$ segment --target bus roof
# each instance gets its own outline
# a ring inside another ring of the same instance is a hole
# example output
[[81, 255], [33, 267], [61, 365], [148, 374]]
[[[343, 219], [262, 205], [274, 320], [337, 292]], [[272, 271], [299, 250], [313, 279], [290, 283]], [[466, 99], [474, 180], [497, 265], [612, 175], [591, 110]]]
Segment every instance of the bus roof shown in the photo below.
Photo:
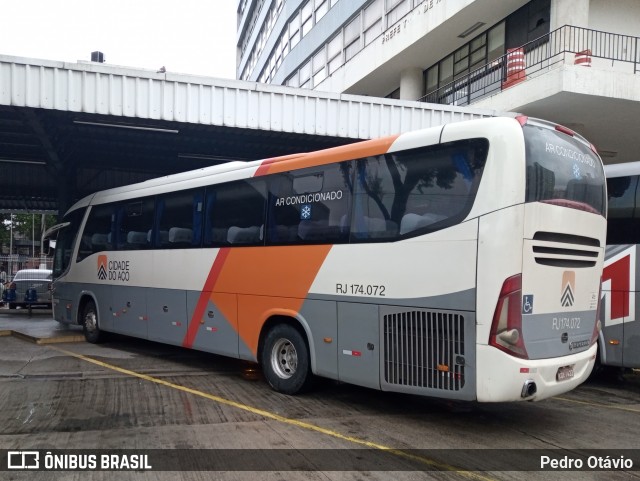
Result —
[[[382, 154], [393, 151], [397, 146], [406, 149], [426, 144], [440, 142], [442, 133], [447, 124], [371, 140], [367, 140], [313, 152], [295, 154], [246, 162], [236, 161], [156, 178], [142, 182], [109, 189], [87, 196], [74, 204], [68, 211], [72, 211], [89, 205], [123, 201], [133, 198], [146, 197], [179, 190], [202, 187], [208, 185], [244, 179], [256, 176], [271, 174]], [[463, 122], [454, 122], [453, 124], [484, 122], [503, 122], [507, 119], [514, 120], [509, 116], [484, 119], [476, 119]]]
[[[387, 152], [399, 135], [395, 135], [382, 138], [362, 141], [309, 153], [299, 153], [247, 162], [235, 161], [223, 164], [151, 179], [142, 182], [109, 189], [89, 195], [75, 203], [68, 211], [95, 204], [125, 200], [129, 198], [149, 196], [181, 189], [195, 188], [214, 183], [230, 181], [293, 170], [362, 157], [381, 154]], [[420, 132], [436, 129], [441, 130], [443, 126], [421, 130]]]

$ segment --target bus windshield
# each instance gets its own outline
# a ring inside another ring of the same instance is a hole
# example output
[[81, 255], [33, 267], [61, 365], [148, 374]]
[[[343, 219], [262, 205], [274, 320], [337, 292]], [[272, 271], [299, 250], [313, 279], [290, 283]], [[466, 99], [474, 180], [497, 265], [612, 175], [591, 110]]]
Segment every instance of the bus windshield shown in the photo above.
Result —
[[78, 209], [66, 215], [64, 221], [70, 224], [60, 230], [57, 235], [53, 266], [53, 271], [52, 275], [53, 279], [60, 277], [68, 268], [70, 263], [75, 239], [79, 230], [80, 225], [84, 216], [85, 209]]
[[526, 175], [526, 202], [544, 202], [583, 210], [605, 216], [606, 206], [605, 195], [605, 177], [601, 163], [594, 152], [584, 143], [571, 136], [546, 126], [528, 123], [523, 127], [525, 140], [527, 170]]
[[624, 176], [607, 178], [608, 208], [608, 219], [607, 244], [640, 244], [640, 199], [638, 187], [640, 180], [640, 175], [626, 175]]

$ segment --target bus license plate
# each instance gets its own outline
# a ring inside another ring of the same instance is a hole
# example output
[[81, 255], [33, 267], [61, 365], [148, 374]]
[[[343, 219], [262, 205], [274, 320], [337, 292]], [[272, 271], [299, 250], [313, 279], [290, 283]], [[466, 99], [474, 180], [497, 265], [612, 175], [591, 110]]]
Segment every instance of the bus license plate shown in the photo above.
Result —
[[559, 368], [556, 375], [556, 379], [558, 382], [563, 381], [570, 379], [574, 377], [574, 371], [573, 366], [564, 366]]

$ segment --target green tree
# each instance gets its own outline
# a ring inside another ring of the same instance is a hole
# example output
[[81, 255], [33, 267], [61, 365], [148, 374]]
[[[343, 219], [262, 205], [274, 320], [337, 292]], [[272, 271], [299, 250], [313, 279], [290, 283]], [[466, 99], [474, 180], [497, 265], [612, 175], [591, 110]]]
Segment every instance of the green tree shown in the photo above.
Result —
[[[11, 214], [4, 213], [0, 215], [0, 245], [4, 248], [8, 249], [11, 244], [11, 233], [13, 230], [14, 240], [18, 235], [24, 239], [34, 240], [39, 243], [43, 232], [42, 227], [42, 214], [18, 213]], [[58, 218], [54, 215], [46, 214], [44, 220], [44, 230], [56, 224]]]

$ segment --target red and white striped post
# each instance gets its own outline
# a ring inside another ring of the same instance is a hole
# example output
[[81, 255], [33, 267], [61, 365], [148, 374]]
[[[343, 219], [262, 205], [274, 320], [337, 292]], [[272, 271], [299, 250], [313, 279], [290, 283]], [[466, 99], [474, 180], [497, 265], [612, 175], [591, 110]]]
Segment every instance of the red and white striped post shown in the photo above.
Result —
[[507, 56], [506, 77], [502, 84], [502, 89], [506, 89], [523, 81], [526, 79], [526, 73], [525, 54], [523, 48], [516, 48], [507, 50]]
[[575, 53], [575, 57], [574, 64], [587, 67], [591, 67], [592, 53], [590, 49], [588, 49]]

